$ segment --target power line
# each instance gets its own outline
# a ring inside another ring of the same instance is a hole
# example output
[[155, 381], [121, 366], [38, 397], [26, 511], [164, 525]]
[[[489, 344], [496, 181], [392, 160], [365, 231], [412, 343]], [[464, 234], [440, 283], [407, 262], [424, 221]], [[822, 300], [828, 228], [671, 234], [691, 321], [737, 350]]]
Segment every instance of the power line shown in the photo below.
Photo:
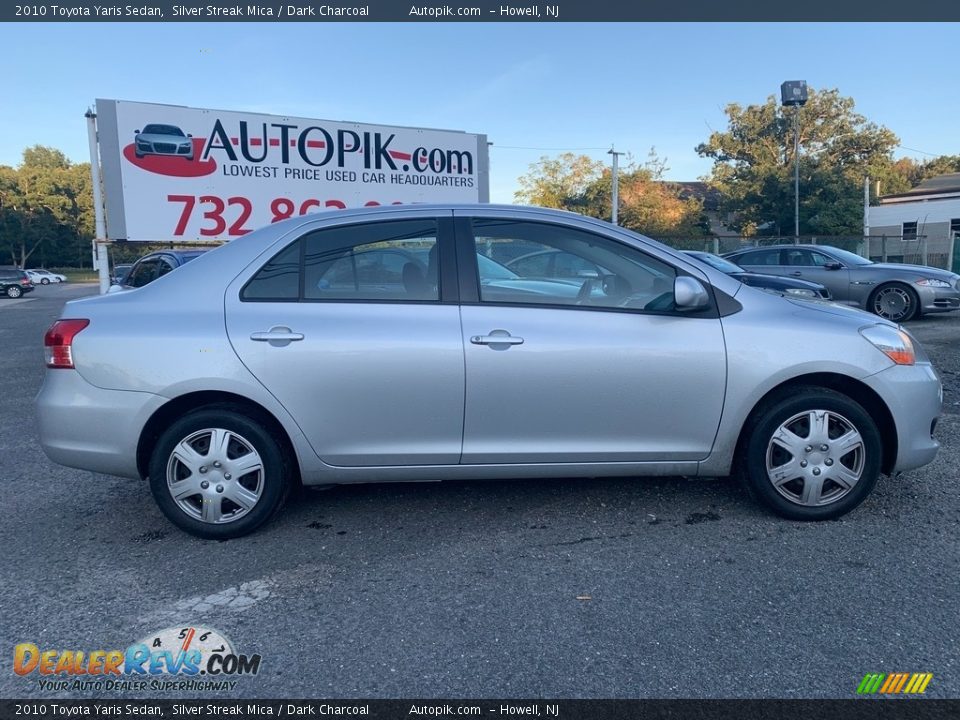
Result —
[[605, 151], [609, 149], [608, 147], [585, 147], [575, 148], [553, 147], [538, 147], [516, 146], [508, 146], [493, 144], [489, 146], [494, 149], [532, 150], [541, 151]]
[[933, 157], [939, 157], [939, 154], [930, 153], [913, 148], [907, 147], [908, 146], [897, 145], [898, 148], [925, 155]]

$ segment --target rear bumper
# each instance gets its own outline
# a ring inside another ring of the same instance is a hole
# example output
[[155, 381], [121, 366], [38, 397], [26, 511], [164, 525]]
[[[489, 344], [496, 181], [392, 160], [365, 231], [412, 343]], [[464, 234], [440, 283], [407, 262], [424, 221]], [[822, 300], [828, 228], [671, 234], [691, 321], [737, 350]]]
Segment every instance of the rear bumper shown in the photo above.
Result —
[[896, 365], [865, 379], [866, 383], [879, 394], [886, 403], [894, 419], [897, 433], [898, 450], [893, 472], [906, 471], [921, 467], [933, 461], [940, 446], [933, 436], [935, 421], [939, 418], [942, 407], [942, 385], [932, 365], [928, 363], [919, 363], [912, 366]]
[[149, 393], [108, 390], [91, 385], [74, 370], [48, 370], [36, 401], [41, 446], [48, 457], [58, 464], [90, 471], [139, 479], [136, 459], [137, 447], [142, 429], [152, 414], [166, 402], [165, 398]]

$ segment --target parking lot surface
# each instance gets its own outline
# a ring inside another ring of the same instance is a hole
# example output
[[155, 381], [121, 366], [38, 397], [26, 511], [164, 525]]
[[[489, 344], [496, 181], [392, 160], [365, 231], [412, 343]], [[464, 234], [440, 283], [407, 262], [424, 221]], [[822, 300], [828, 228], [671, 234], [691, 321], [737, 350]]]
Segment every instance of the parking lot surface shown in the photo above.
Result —
[[123, 649], [165, 627], [200, 625], [220, 630], [241, 653], [262, 655], [260, 674], [241, 678], [224, 698], [255, 697], [640, 697], [852, 697], [866, 672], [933, 672], [927, 697], [960, 697], [960, 488], [960, 315], [937, 316], [909, 323], [943, 376], [945, 413], [937, 429], [942, 448], [934, 465], [893, 478], [883, 478], [862, 508], [838, 521], [806, 525], [767, 515], [733, 480], [643, 479], [561, 480], [351, 486], [302, 493], [278, 518], [251, 537], [225, 542], [201, 541], [177, 530], [160, 515], [145, 483], [72, 470], [49, 463], [39, 447], [32, 402], [44, 377], [42, 335], [67, 300], [96, 292], [93, 285], [44, 286], [19, 301], [0, 300], [0, 478], [3, 482], [0, 571], [0, 697], [197, 697], [212, 693], [42, 691], [35, 678], [12, 673], [13, 646], [26, 641], [50, 649]]

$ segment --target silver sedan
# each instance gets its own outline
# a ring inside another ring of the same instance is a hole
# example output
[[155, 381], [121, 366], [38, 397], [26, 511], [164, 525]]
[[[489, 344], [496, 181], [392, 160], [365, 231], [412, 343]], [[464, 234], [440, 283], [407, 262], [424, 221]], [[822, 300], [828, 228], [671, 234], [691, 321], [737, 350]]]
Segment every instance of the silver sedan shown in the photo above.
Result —
[[[687, 255], [607, 223], [553, 210], [481, 205], [372, 208], [309, 215], [274, 224], [223, 246], [139, 289], [70, 302], [45, 337], [48, 370], [37, 400], [41, 442], [49, 458], [64, 465], [131, 478], [147, 478], [159, 507], [179, 528], [206, 538], [229, 538], [250, 532], [275, 515], [292, 485], [493, 478], [741, 475], [760, 501], [784, 517], [805, 520], [831, 519], [854, 509], [868, 496], [881, 474], [911, 470], [933, 461], [939, 445], [932, 435], [941, 407], [941, 382], [922, 349], [908, 333], [889, 321], [839, 305], [772, 294], [749, 287]], [[556, 249], [604, 270], [579, 278], [521, 277], [504, 268], [500, 260]]]
[[960, 309], [960, 276], [951, 272], [926, 266], [894, 263], [877, 263], [850, 252], [830, 246], [798, 244], [744, 249], [723, 255], [751, 272], [784, 276], [820, 283], [827, 287], [836, 301], [858, 307], [895, 322], [904, 322], [922, 314]]

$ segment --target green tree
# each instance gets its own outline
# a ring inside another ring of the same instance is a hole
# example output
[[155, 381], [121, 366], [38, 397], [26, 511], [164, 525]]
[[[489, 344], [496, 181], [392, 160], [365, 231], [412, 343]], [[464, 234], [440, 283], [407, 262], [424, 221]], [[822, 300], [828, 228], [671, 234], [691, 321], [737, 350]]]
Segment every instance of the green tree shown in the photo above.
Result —
[[[681, 199], [678, 186], [663, 180], [662, 176], [667, 169], [666, 163], [652, 149], [644, 165], [637, 165], [629, 156], [618, 172], [618, 221], [621, 226], [653, 236], [698, 236], [703, 234], [701, 219], [703, 205], [693, 198]], [[515, 193], [516, 199], [527, 204], [569, 210], [600, 219], [610, 219], [612, 212], [612, 173], [609, 167], [586, 156], [566, 153], [554, 158], [544, 157], [530, 167], [530, 171], [519, 179], [521, 189]]]
[[557, 209], [568, 208], [571, 200], [583, 196], [591, 185], [601, 178], [604, 171], [604, 164], [587, 156], [565, 153], [553, 158], [541, 157], [539, 161], [531, 165], [528, 173], [519, 178], [520, 189], [515, 192], [515, 199], [525, 204]]
[[[900, 143], [893, 131], [869, 121], [854, 110], [854, 101], [833, 90], [810, 90], [808, 103], [798, 110], [800, 157], [800, 233], [805, 234], [841, 234], [862, 232], [862, 178], [892, 175], [892, 151]], [[714, 162], [709, 182], [722, 193], [725, 211], [729, 214], [731, 227], [749, 234], [765, 223], [785, 234], [793, 229], [794, 108], [782, 108], [772, 95], [761, 105], [727, 105], [728, 130], [715, 132], [695, 150], [703, 157], [711, 158]]]
[[22, 163], [18, 168], [0, 167], [0, 253], [22, 267], [34, 264], [76, 264], [84, 262], [93, 232], [93, 207], [89, 163], [72, 164], [61, 151], [39, 145], [24, 150]]

